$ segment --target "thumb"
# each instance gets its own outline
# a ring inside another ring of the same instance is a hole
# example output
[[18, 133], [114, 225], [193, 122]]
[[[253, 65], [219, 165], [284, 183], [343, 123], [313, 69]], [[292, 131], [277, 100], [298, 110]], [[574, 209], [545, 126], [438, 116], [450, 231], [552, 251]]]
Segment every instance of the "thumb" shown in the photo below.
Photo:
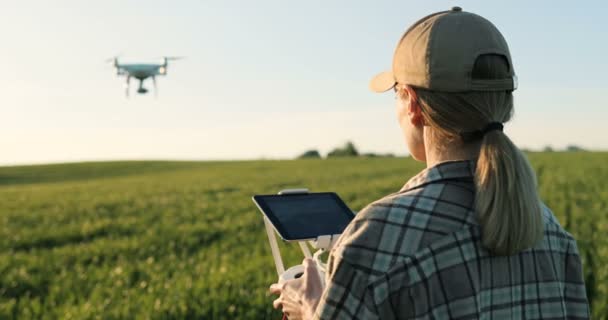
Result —
[[314, 260], [308, 258], [303, 261], [304, 268], [305, 270], [304, 274], [306, 279], [304, 279], [306, 287], [310, 288], [314, 288], [321, 287], [321, 280], [318, 269], [317, 264]]
[[305, 258], [302, 263], [304, 267], [307, 272], [312, 271], [317, 269], [317, 265], [315, 261], [313, 259], [309, 258]]

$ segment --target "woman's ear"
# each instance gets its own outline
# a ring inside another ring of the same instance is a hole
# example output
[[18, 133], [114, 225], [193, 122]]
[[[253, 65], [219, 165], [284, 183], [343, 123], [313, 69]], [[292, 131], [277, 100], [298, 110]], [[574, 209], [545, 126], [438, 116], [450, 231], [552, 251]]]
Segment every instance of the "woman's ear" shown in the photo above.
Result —
[[421, 128], [425, 125], [424, 116], [423, 118], [421, 107], [418, 101], [418, 98], [416, 93], [411, 86], [407, 85], [406, 84], [405, 89], [407, 91], [408, 107], [407, 113], [410, 121], [413, 126]]

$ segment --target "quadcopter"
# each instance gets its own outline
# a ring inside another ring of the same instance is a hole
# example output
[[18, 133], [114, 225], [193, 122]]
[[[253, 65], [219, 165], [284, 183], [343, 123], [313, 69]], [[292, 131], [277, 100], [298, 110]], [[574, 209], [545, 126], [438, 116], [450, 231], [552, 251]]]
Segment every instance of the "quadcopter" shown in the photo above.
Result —
[[139, 79], [139, 86], [136, 93], [145, 94], [149, 91], [143, 85], [145, 79], [152, 78], [155, 96], [156, 96], [157, 92], [156, 76], [165, 76], [167, 73], [168, 62], [170, 61], [182, 59], [182, 57], [163, 57], [160, 63], [120, 63], [117, 56], [114, 57], [107, 60], [107, 62], [111, 62], [116, 71], [116, 76], [126, 76], [125, 93], [127, 98], [129, 97], [130, 87], [130, 82], [131, 78]]

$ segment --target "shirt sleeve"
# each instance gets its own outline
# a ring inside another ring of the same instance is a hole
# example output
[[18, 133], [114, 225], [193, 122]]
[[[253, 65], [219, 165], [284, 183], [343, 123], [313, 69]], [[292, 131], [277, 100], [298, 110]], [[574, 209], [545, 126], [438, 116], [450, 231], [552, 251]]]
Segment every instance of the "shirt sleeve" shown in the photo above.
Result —
[[570, 319], [590, 319], [590, 314], [589, 305], [586, 293], [581, 260], [578, 249], [575, 242], [573, 240], [569, 245], [565, 260], [566, 271], [565, 274], [564, 299], [566, 300], [566, 307], [567, 317]]
[[392, 230], [386, 231], [387, 224], [390, 207], [374, 205], [369, 205], [360, 211], [355, 218], [347, 227], [330, 253], [327, 270], [326, 286], [315, 313], [315, 319], [379, 319], [375, 296], [371, 284], [379, 276], [383, 275], [400, 256], [398, 252], [394, 252], [394, 244], [398, 235]]
[[368, 285], [369, 277], [363, 270], [358, 270], [352, 265], [341, 258], [333, 268], [333, 273], [328, 277], [327, 286], [325, 289], [315, 313], [314, 319], [379, 319], [377, 315], [373, 297]]

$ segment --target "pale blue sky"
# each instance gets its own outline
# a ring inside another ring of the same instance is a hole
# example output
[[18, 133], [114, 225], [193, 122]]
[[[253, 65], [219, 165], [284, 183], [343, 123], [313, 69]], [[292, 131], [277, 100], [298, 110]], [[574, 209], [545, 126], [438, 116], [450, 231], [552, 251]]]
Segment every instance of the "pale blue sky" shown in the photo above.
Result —
[[[608, 104], [605, 97], [608, 86], [608, 26], [605, 1], [204, 1], [0, 1], [0, 71], [0, 109], [3, 115], [0, 130], [0, 164], [117, 159], [206, 159], [289, 158], [313, 147], [324, 153], [350, 139], [363, 151], [407, 153], [395, 117], [393, 96], [372, 94], [366, 87], [371, 76], [390, 67], [392, 54], [399, 37], [410, 24], [426, 14], [458, 5], [492, 20], [509, 42], [521, 88], [516, 91], [516, 117], [505, 130], [520, 147], [539, 148], [548, 144], [560, 148], [572, 143], [595, 149], [608, 149]], [[159, 80], [159, 97], [137, 95], [128, 100], [123, 96], [123, 82], [103, 60], [121, 51], [127, 59], [151, 59], [165, 55], [184, 55], [188, 58], [169, 65], [168, 76]]]

